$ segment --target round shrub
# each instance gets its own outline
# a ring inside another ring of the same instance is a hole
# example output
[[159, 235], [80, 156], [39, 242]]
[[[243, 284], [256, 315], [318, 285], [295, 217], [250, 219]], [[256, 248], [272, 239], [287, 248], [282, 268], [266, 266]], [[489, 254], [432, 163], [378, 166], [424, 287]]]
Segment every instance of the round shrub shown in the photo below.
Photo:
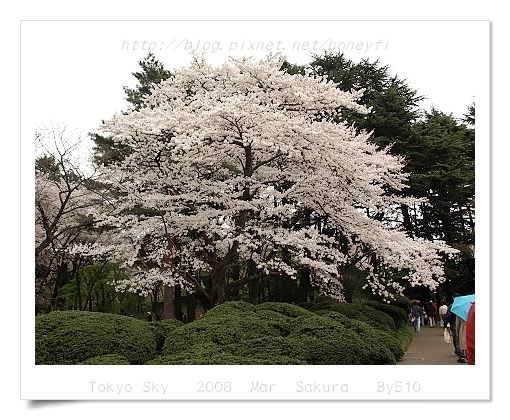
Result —
[[254, 358], [230, 355], [231, 354], [215, 354], [211, 355], [206, 358], [192, 358], [187, 354], [181, 354], [166, 356], [161, 356], [156, 359], [149, 361], [146, 365], [292, 365], [300, 363], [282, 356], [277, 360], [258, 359]]
[[396, 326], [406, 322], [408, 312], [402, 308], [398, 306], [391, 304], [374, 301], [367, 301], [362, 303], [371, 307], [381, 312], [388, 314], [393, 320]]
[[208, 316], [224, 316], [237, 315], [245, 313], [255, 312], [255, 306], [247, 302], [241, 301], [228, 301], [224, 303], [216, 306], [204, 314], [202, 318]]
[[313, 313], [296, 305], [291, 304], [287, 303], [277, 302], [266, 302], [256, 306], [256, 311], [258, 312], [262, 310], [268, 310], [276, 312], [292, 318], [296, 318], [300, 316], [313, 316]]
[[301, 345], [307, 352], [306, 360], [307, 364], [322, 365], [351, 365], [362, 364], [367, 359], [368, 353], [365, 345], [358, 335], [335, 320], [320, 316], [312, 316], [314, 317], [301, 318], [301, 322], [292, 331], [289, 337], [300, 341]]
[[234, 315], [227, 316], [223, 314], [216, 316], [212, 312], [191, 323], [187, 324], [175, 329], [166, 339], [162, 351], [162, 355], [177, 354], [195, 345], [210, 342], [220, 345], [225, 345], [237, 343], [244, 340], [258, 338], [264, 336], [280, 336], [279, 331], [253, 312], [238, 312]]
[[[149, 365], [174, 365], [178, 364], [189, 365], [275, 365], [304, 364], [303, 360], [293, 359], [285, 355], [274, 354], [270, 356], [240, 351], [238, 354], [236, 345], [226, 346], [220, 346], [214, 343], [209, 342], [196, 345], [178, 353], [160, 356], [146, 363]], [[248, 340], [239, 344], [240, 348], [248, 349], [242, 343], [248, 344], [252, 340]]]
[[129, 317], [107, 313], [76, 311], [57, 311], [35, 317], [35, 364], [77, 364], [93, 357], [111, 354], [117, 354], [125, 359], [131, 364], [143, 364], [156, 356], [156, 342], [152, 331], [147, 322]]
[[248, 357], [273, 362], [282, 361], [282, 357], [286, 358], [287, 363], [282, 364], [306, 364], [306, 360], [309, 352], [303, 347], [301, 342], [298, 338], [280, 337], [262, 337], [255, 339], [242, 341], [242, 342], [224, 347], [224, 351], [236, 356]]
[[110, 354], [106, 355], [98, 356], [90, 358], [79, 364], [80, 365], [130, 365], [129, 361], [122, 356], [115, 354]]
[[404, 349], [398, 340], [392, 335], [384, 331], [379, 330], [361, 321], [349, 318], [342, 314], [332, 311], [318, 311], [322, 316], [333, 319], [357, 334], [360, 339], [365, 343], [367, 352], [366, 359], [362, 360], [362, 364], [395, 364], [397, 360], [401, 359], [404, 353]]
[[376, 328], [393, 334], [396, 328], [393, 318], [386, 313], [377, 310], [367, 305], [352, 303], [344, 303], [336, 301], [330, 298], [325, 298], [313, 305], [307, 305], [307, 310], [314, 312], [321, 310], [329, 310], [341, 313], [352, 319], [356, 319], [366, 323]]
[[256, 315], [274, 329], [282, 336], [286, 336], [289, 334], [293, 324], [293, 319], [281, 313], [270, 310], [257, 310]]

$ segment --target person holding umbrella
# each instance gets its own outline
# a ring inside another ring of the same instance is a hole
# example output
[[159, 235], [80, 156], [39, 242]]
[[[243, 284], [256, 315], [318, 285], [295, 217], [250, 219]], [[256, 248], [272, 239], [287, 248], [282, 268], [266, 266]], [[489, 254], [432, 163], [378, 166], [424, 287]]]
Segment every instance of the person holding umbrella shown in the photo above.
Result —
[[475, 302], [473, 302], [469, 311], [466, 323], [466, 349], [467, 361], [469, 365], [475, 365]]
[[454, 300], [450, 311], [456, 315], [456, 331], [458, 339], [459, 347], [459, 358], [456, 362], [463, 363], [467, 363], [466, 354], [466, 323], [471, 305], [475, 300], [475, 295], [458, 296]]

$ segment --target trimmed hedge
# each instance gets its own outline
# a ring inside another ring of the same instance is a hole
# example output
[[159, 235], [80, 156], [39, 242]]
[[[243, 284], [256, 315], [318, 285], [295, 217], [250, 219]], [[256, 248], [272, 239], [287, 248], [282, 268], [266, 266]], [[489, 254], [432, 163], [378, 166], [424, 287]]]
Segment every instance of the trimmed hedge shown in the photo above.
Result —
[[165, 356], [179, 353], [189, 348], [198, 344], [211, 343], [217, 344], [222, 346], [236, 343], [265, 336], [280, 336], [279, 329], [271, 325], [253, 312], [238, 312], [234, 315], [225, 315], [224, 312], [216, 311], [220, 314], [216, 316], [211, 311], [199, 319], [174, 330], [171, 335], [166, 338], [161, 354]]
[[285, 337], [262, 337], [256, 339], [248, 340], [235, 344], [224, 347], [224, 351], [236, 356], [246, 357], [256, 359], [264, 359], [272, 362], [278, 362], [281, 364], [305, 364], [308, 357], [308, 350], [303, 347], [301, 341], [295, 338]]
[[222, 316], [239, 315], [245, 313], [252, 313], [256, 311], [256, 307], [248, 302], [240, 301], [228, 301], [224, 303], [216, 306], [210, 310], [205, 313], [202, 318], [206, 317], [215, 316]]
[[399, 341], [395, 336], [384, 331], [378, 330], [363, 322], [349, 318], [342, 314], [332, 311], [318, 311], [318, 314], [335, 320], [343, 325], [357, 334], [360, 339], [364, 342], [367, 347], [368, 353], [367, 358], [363, 360], [363, 364], [395, 364], [397, 360], [400, 360], [404, 354], [405, 350]]
[[414, 338], [405, 323], [406, 330], [396, 329], [393, 320], [388, 314], [377, 310], [370, 304], [342, 304], [326, 298], [317, 303], [306, 303], [306, 308], [285, 303], [266, 303], [256, 306], [240, 301], [229, 302], [217, 306], [196, 321], [186, 324], [176, 320], [164, 320], [151, 323], [125, 316], [111, 314], [75, 311], [54, 312], [36, 317], [36, 364], [76, 364], [99, 365], [147, 364], [155, 365], [335, 365], [378, 364], [395, 364], [405, 352], [402, 343]]
[[267, 310], [279, 313], [288, 317], [295, 318], [302, 316], [307, 317], [313, 316], [313, 313], [296, 305], [286, 303], [274, 302], [268, 302], [257, 305], [255, 308], [257, 312]]
[[340, 323], [330, 318], [316, 315], [312, 317], [302, 318], [300, 323], [294, 328], [289, 337], [297, 340], [307, 353], [306, 360], [307, 364], [320, 365], [351, 365], [362, 364], [367, 358], [368, 354], [365, 343], [360, 339], [356, 333], [346, 328]]
[[106, 355], [98, 356], [90, 358], [79, 364], [80, 365], [130, 365], [129, 361], [123, 357], [117, 354], [110, 354]]
[[35, 317], [35, 363], [47, 365], [60, 364], [79, 364], [93, 357], [116, 354], [124, 358], [131, 364], [143, 364], [157, 356], [155, 338], [147, 322], [133, 318], [119, 315], [95, 312], [73, 311], [56, 311]]
[[[255, 351], [250, 352], [248, 347], [250, 343], [257, 341], [255, 340], [247, 340], [237, 345], [221, 346], [217, 344], [209, 342], [193, 346], [184, 351], [173, 354], [162, 355], [146, 363], [149, 365], [285, 365], [304, 364], [303, 360], [292, 358], [285, 355], [274, 354], [269, 355], [262, 352], [258, 353]], [[238, 351], [242, 349], [246, 351]]]
[[385, 331], [389, 333], [394, 333], [396, 329], [395, 323], [391, 316], [385, 313], [373, 308], [369, 305], [352, 303], [342, 303], [326, 297], [315, 302], [308, 302], [297, 304], [301, 307], [315, 313], [320, 310], [331, 310], [345, 315], [349, 318], [358, 320], [366, 323], [377, 329]]
[[153, 322], [149, 324], [152, 329], [153, 333], [155, 337], [157, 354], [160, 354], [164, 345], [167, 336], [171, 334], [171, 332], [177, 328], [185, 324], [177, 319], [164, 319], [162, 320]]
[[389, 304], [375, 301], [367, 301], [362, 304], [367, 305], [381, 312], [388, 314], [393, 319], [395, 326], [399, 326], [403, 323], [406, 323], [407, 317], [408, 312], [402, 308], [393, 304]]

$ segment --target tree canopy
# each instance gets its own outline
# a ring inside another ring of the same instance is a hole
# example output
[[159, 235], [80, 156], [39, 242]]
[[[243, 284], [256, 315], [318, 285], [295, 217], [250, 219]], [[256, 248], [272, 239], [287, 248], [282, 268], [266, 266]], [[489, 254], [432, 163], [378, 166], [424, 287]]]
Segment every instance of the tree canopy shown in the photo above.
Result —
[[[101, 130], [119, 146], [130, 150], [127, 156], [104, 170], [104, 180], [124, 192], [117, 198], [115, 211], [96, 215], [98, 224], [109, 229], [100, 245], [79, 247], [75, 251], [88, 255], [101, 255], [123, 260], [134, 272], [123, 284], [126, 289], [147, 294], [156, 284], [181, 285], [209, 307], [225, 301], [231, 288], [244, 284], [255, 285], [262, 277], [270, 277], [276, 282], [284, 278], [299, 278], [304, 267], [309, 274], [309, 281], [324, 293], [341, 300], [343, 296], [341, 267], [354, 265], [367, 273], [367, 284], [383, 297], [403, 289], [394, 279], [396, 273], [415, 285], [421, 284], [434, 289], [444, 278], [443, 259], [456, 253], [441, 240], [411, 239], [398, 225], [402, 217], [399, 211], [401, 204], [414, 205], [421, 202], [392, 193], [405, 187], [407, 177], [402, 159], [370, 141], [370, 134], [351, 125], [345, 117], [351, 112], [367, 116], [368, 109], [361, 103], [363, 91], [346, 92], [319, 76], [292, 74], [283, 70], [281, 57], [270, 57], [264, 60], [239, 59], [215, 68], [200, 57], [155, 87], [140, 107], [115, 116], [102, 125]], [[152, 213], [133, 213], [132, 208], [151, 209]], [[381, 213], [392, 216], [382, 220], [373, 216]]]

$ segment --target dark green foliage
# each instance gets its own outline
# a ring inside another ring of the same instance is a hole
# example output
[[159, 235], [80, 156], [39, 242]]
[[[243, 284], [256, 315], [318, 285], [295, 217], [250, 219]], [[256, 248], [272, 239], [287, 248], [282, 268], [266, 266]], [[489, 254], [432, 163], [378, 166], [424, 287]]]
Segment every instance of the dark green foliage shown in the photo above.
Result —
[[243, 313], [255, 312], [256, 309], [254, 305], [243, 301], [228, 301], [209, 310], [204, 316], [208, 316], [212, 315], [216, 316], [239, 315]]
[[131, 104], [135, 110], [139, 110], [143, 104], [144, 97], [151, 93], [153, 85], [167, 79], [172, 76], [172, 73], [164, 68], [163, 64], [157, 60], [152, 52], [149, 52], [143, 60], [138, 62], [141, 68], [141, 72], [133, 72], [132, 75], [136, 78], [138, 82], [135, 88], [131, 89], [125, 86], [123, 87], [127, 96], [126, 100]]
[[372, 62], [365, 58], [357, 63], [345, 57], [343, 53], [325, 53], [321, 55], [315, 55], [309, 66], [313, 75], [327, 75], [329, 79], [336, 83], [339, 89], [346, 91], [364, 89], [360, 103], [372, 108], [372, 112], [365, 117], [356, 112], [344, 110], [343, 114], [349, 123], [354, 123], [356, 127], [373, 133], [371, 140], [382, 147], [392, 144], [394, 153], [401, 153], [400, 141], [407, 138], [412, 124], [418, 117], [418, 105], [424, 98], [418, 95], [416, 91], [410, 88], [404, 80], [390, 74], [390, 69], [388, 65], [381, 65], [377, 60]]
[[320, 316], [312, 316], [314, 317], [301, 318], [301, 321], [291, 333], [288, 337], [298, 341], [303, 348], [307, 350], [307, 364], [328, 365], [352, 365], [361, 364], [368, 358], [368, 354], [366, 346], [356, 333], [346, 328], [338, 322], [329, 318]]
[[397, 330], [395, 336], [395, 337], [404, 349], [407, 349], [411, 343], [413, 341], [414, 337], [413, 329], [407, 324], [403, 325], [401, 325]]
[[221, 346], [211, 342], [206, 342], [192, 346], [187, 349], [177, 353], [173, 354], [164, 355], [148, 362], [147, 364], [173, 364], [196, 365], [264, 365], [264, 364], [275, 365], [305, 364], [304, 360], [296, 357], [291, 357], [295, 352], [293, 350], [297, 343], [279, 343], [277, 336], [251, 340], [247, 340], [239, 343], [226, 346]]
[[293, 322], [293, 318], [290, 317], [278, 312], [267, 310], [262, 309], [257, 311], [257, 316], [279, 332], [281, 336], [287, 336], [292, 328]]
[[183, 322], [176, 319], [165, 319], [153, 322], [149, 324], [155, 336], [157, 352], [161, 353], [166, 337], [172, 333], [172, 331], [185, 324]]
[[381, 312], [383, 312], [391, 316], [394, 322], [395, 326], [397, 326], [405, 322], [406, 324], [408, 311], [400, 307], [394, 305], [381, 302], [373, 301], [367, 301], [362, 303], [371, 307]]
[[[368, 364], [393, 364], [403, 355], [403, 348], [393, 335], [377, 329], [337, 311], [320, 309], [313, 313], [292, 304], [269, 303], [256, 306], [240, 301], [217, 306], [195, 322], [185, 324], [176, 320], [164, 320], [151, 323], [129, 317], [110, 314], [74, 311], [62, 311], [36, 317], [36, 364], [78, 364], [101, 365], [117, 364], [186, 365], [280, 365], [316, 364], [335, 365]], [[321, 303], [331, 305], [328, 300]], [[404, 341], [410, 339], [401, 335]], [[366, 305], [369, 311], [374, 309]]]
[[280, 332], [253, 312], [244, 312], [240, 311], [236, 314], [232, 315], [216, 314], [221, 310], [209, 312], [201, 318], [174, 330], [171, 336], [167, 337], [163, 348], [162, 355], [167, 355], [181, 352], [194, 345], [211, 342], [220, 345], [225, 345], [237, 343], [241, 341], [267, 336], [279, 336]]
[[223, 347], [224, 351], [236, 356], [247, 357], [258, 359], [265, 359], [273, 362], [280, 361], [284, 358], [291, 363], [281, 363], [284, 364], [306, 364], [306, 360], [309, 358], [308, 349], [304, 348], [298, 338], [282, 337], [263, 337], [255, 339], [249, 340]]
[[395, 338], [393, 334], [377, 329], [365, 323], [348, 317], [340, 313], [332, 311], [318, 311], [317, 313], [325, 317], [333, 319], [357, 334], [367, 347], [368, 354], [366, 360], [363, 360], [363, 364], [392, 364], [401, 359], [404, 354], [404, 348], [399, 341]]
[[35, 364], [77, 364], [93, 357], [111, 354], [116, 354], [128, 360], [130, 364], [143, 364], [156, 356], [156, 342], [153, 334], [147, 322], [124, 316], [104, 313], [76, 311], [58, 311], [39, 316], [35, 318]]
[[296, 318], [300, 316], [313, 316], [313, 313], [311, 313], [307, 310], [300, 307], [296, 305], [286, 303], [276, 302], [266, 302], [256, 306], [257, 313], [262, 310], [267, 310], [276, 312], [280, 313], [289, 317]]
[[90, 358], [81, 363], [77, 363], [80, 365], [130, 365], [129, 361], [124, 357], [117, 354], [108, 354], [106, 355], [98, 356]]
[[410, 311], [411, 305], [410, 300], [408, 297], [397, 295], [395, 295], [393, 301], [392, 299], [391, 305], [397, 306], [398, 307], [402, 309], [406, 312], [406, 314]]
[[396, 328], [395, 323], [391, 317], [387, 313], [381, 312], [367, 305], [350, 303], [341, 303], [327, 297], [324, 297], [315, 303], [308, 302], [298, 305], [313, 312], [321, 310], [329, 310], [341, 313], [352, 319], [356, 319], [366, 323], [371, 326], [378, 329], [392, 334]]
[[419, 210], [422, 215], [423, 223], [416, 225], [413, 234], [428, 239], [443, 239], [448, 245], [474, 243], [474, 234], [473, 207], [475, 171], [475, 131], [459, 123], [451, 116], [434, 109], [426, 113], [424, 119], [413, 126], [413, 133], [406, 142], [407, 172], [411, 173], [409, 194], [418, 197], [426, 197], [429, 201], [420, 206]]
[[179, 355], [162, 356], [147, 363], [147, 365], [295, 365], [304, 364], [297, 360], [291, 359], [281, 356], [276, 359], [271, 359], [265, 358], [259, 359], [247, 357], [243, 357], [226, 354], [212, 354], [204, 358], [198, 358], [188, 354], [184, 353]]

